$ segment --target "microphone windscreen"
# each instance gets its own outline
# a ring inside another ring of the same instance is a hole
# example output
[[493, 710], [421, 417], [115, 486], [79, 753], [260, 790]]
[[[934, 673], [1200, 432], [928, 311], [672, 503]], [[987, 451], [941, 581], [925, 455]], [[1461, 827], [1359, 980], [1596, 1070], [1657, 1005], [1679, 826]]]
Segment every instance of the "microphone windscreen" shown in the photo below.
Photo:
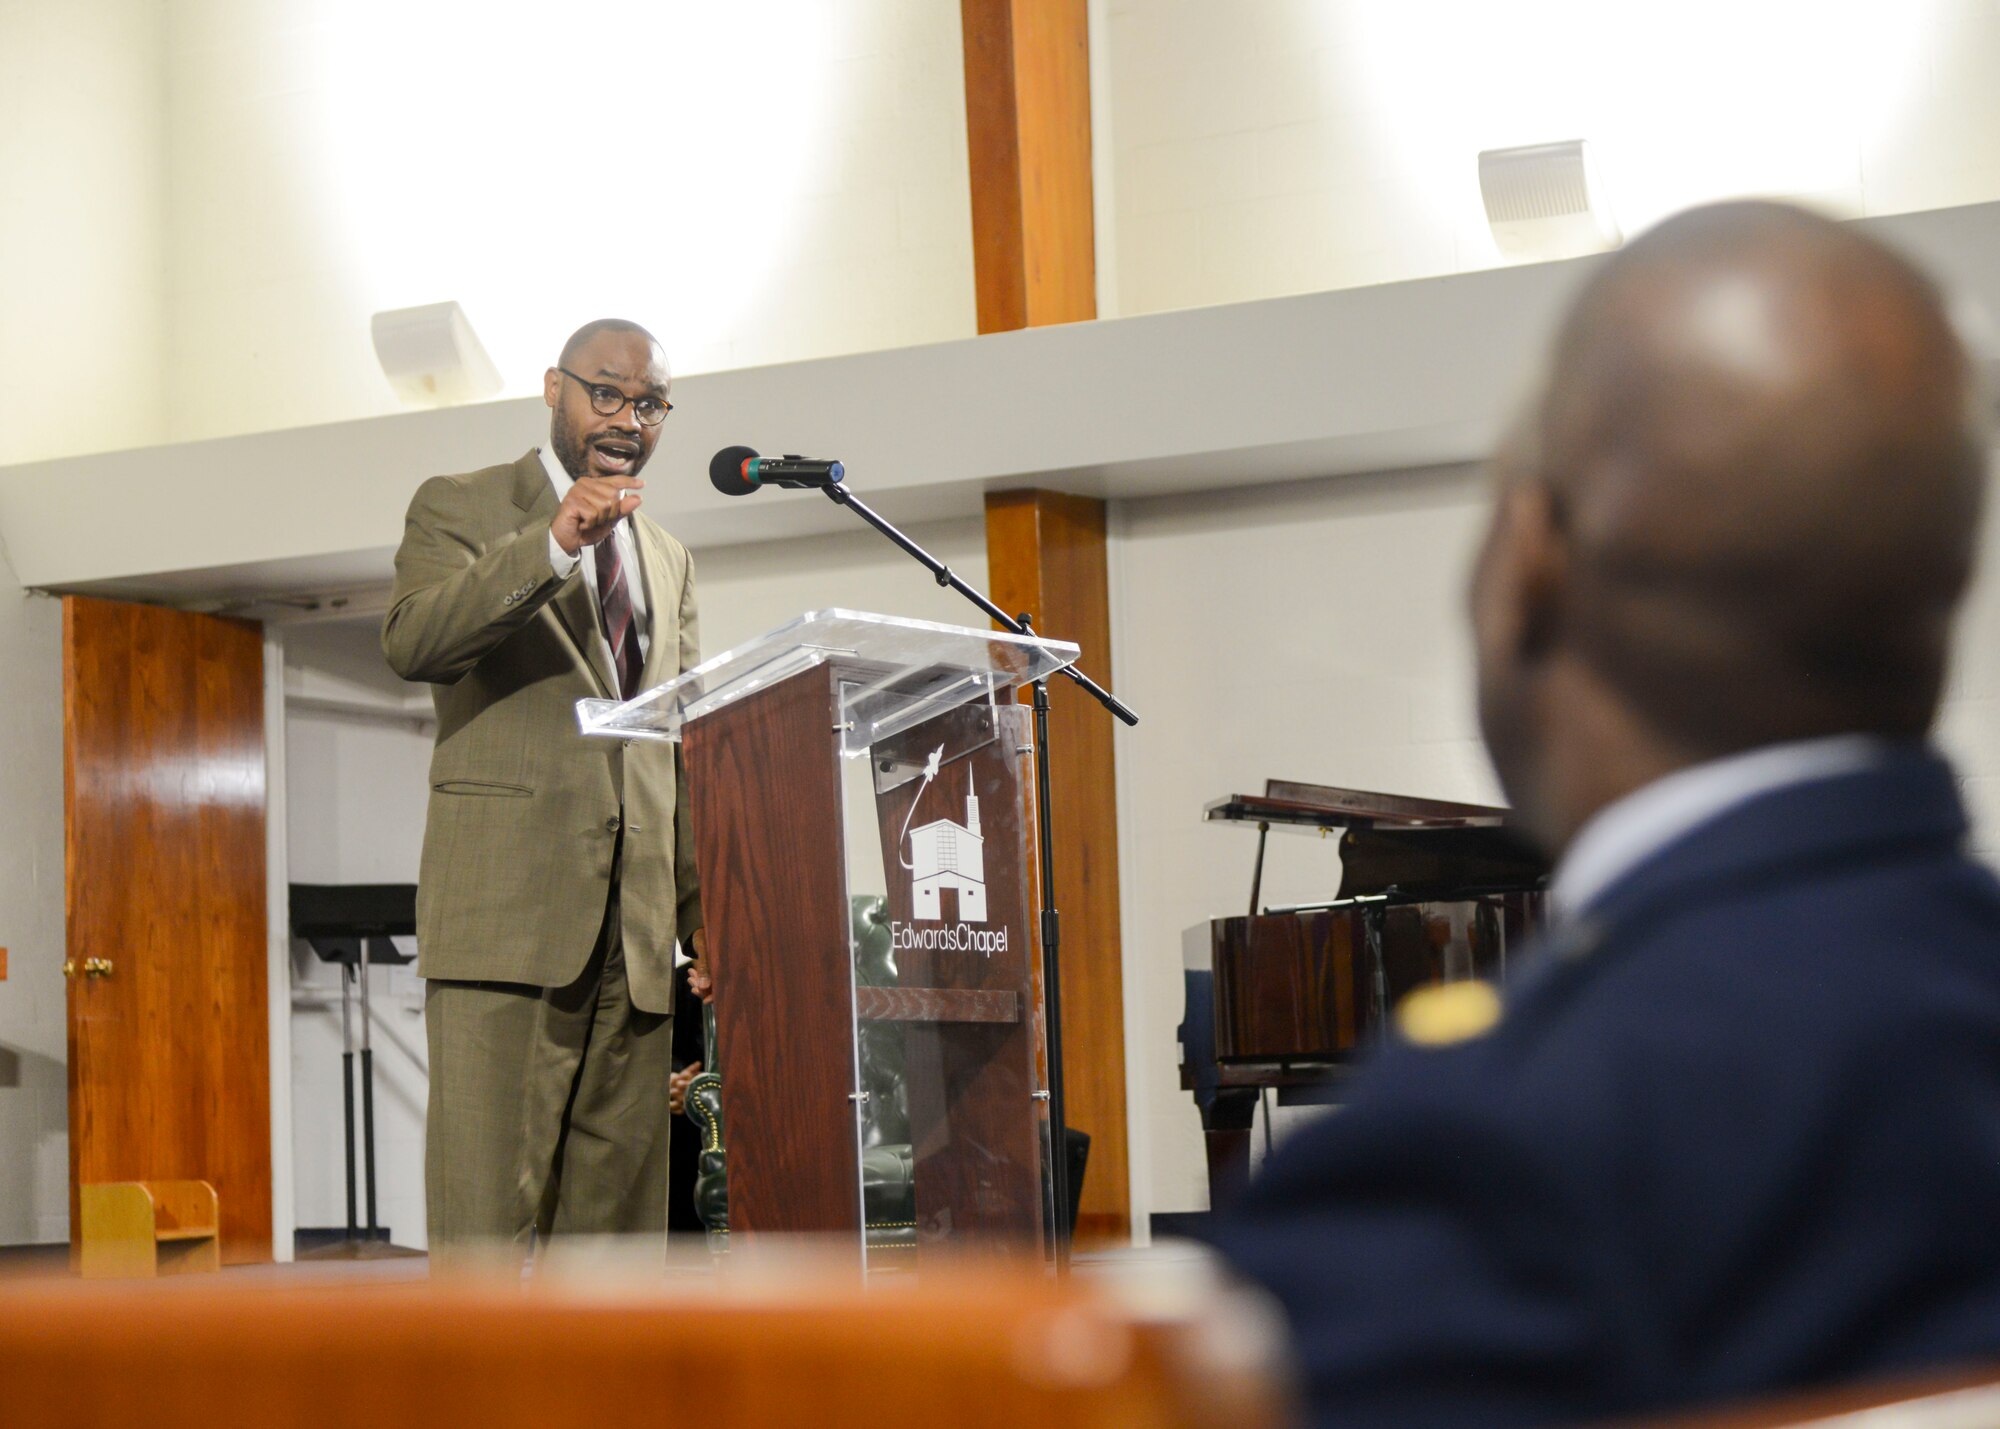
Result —
[[719, 450], [712, 459], [709, 470], [712, 485], [719, 491], [728, 495], [744, 495], [758, 489], [758, 483], [747, 479], [744, 473], [744, 462], [758, 458], [757, 450], [746, 446], [732, 446]]

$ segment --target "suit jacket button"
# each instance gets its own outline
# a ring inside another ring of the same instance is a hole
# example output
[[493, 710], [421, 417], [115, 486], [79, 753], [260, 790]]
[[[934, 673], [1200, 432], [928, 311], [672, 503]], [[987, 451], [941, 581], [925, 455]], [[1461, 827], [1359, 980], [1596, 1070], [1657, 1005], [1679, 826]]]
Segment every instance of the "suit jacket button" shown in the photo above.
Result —
[[605, 827], [608, 832], [615, 833], [619, 831], [620, 825], [620, 819], [616, 816], [612, 816], [606, 820]]

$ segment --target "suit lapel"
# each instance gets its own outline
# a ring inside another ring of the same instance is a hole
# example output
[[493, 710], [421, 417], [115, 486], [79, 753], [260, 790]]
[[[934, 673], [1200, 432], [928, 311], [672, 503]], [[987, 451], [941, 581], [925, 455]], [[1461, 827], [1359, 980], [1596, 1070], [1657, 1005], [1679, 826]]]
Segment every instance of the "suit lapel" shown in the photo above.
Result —
[[[601, 633], [595, 592], [587, 575], [580, 569], [549, 603], [561, 625], [589, 667], [604, 697], [615, 698], [618, 686], [611, 667], [608, 643]], [[538, 449], [532, 450], [516, 464], [515, 502], [531, 517], [553, 517], [559, 505]]]
[[601, 631], [595, 591], [588, 575], [580, 569], [550, 604], [571, 639], [585, 658], [603, 694], [610, 698], [618, 698], [615, 675], [611, 666], [608, 643]]

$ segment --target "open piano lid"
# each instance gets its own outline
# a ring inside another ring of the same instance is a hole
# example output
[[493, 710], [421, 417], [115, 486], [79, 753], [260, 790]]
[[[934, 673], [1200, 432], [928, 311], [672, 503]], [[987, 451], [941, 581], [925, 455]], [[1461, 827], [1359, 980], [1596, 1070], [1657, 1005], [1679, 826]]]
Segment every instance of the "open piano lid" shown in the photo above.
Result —
[[1342, 877], [1337, 899], [1388, 898], [1397, 901], [1441, 901], [1541, 889], [1550, 871], [1546, 858], [1507, 823], [1510, 811], [1503, 807], [1427, 799], [1270, 779], [1262, 796], [1234, 794], [1206, 806], [1207, 820], [1310, 831], [1342, 831], [1340, 850]]
[[1322, 830], [1382, 825], [1411, 828], [1499, 826], [1508, 816], [1507, 808], [1420, 798], [1270, 779], [1263, 795], [1232, 794], [1205, 807], [1205, 817], [1210, 821], [1237, 822]]

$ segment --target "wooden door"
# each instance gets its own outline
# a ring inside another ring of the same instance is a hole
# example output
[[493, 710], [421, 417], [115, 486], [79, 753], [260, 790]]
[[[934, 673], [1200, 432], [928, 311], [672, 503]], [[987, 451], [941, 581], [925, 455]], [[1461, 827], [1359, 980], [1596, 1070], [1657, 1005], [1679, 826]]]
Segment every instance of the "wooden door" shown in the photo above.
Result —
[[267, 982], [266, 799], [261, 632], [249, 623], [146, 606], [68, 596], [63, 603], [71, 1242], [79, 1243], [78, 1188], [84, 1183], [144, 1179], [202, 1179], [216, 1187], [224, 1262], [269, 1260], [272, 1233]]

